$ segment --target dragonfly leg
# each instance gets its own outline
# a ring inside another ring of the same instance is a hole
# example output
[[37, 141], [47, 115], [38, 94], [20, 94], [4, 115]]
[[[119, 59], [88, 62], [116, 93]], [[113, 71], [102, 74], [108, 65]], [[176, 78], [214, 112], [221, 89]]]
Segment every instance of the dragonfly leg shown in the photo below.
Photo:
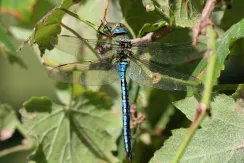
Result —
[[[114, 36], [111, 31], [111, 27], [107, 25], [107, 22], [105, 18], [105, 24], [102, 19], [101, 22], [101, 23], [97, 31], [99, 34], [104, 36], [108, 38], [110, 38], [114, 37]], [[103, 26], [103, 30], [101, 32], [100, 30]]]

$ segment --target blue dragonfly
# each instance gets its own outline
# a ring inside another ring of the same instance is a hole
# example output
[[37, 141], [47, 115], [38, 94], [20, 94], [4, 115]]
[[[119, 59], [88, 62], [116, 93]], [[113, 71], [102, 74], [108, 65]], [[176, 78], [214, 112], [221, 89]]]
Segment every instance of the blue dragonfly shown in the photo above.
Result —
[[110, 30], [113, 37], [107, 39], [97, 40], [83, 40], [76, 37], [64, 35], [60, 35], [50, 41], [59, 50], [78, 56], [85, 52], [81, 50], [87, 45], [95, 46], [93, 47], [92, 52], [96, 53], [97, 59], [93, 61], [87, 61], [63, 64], [60, 65], [54, 68], [49, 71], [49, 77], [52, 79], [63, 82], [80, 84], [85, 85], [100, 85], [109, 84], [120, 80], [121, 84], [123, 123], [123, 134], [126, 154], [129, 161], [132, 161], [132, 154], [130, 134], [130, 109], [126, 76], [128, 75], [131, 79], [141, 85], [145, 85], [164, 90], [187, 90], [189, 87], [196, 90], [201, 89], [202, 85], [201, 81], [194, 77], [165, 69], [162, 64], [177, 64], [188, 61], [192, 59], [198, 58], [202, 51], [198, 51], [189, 43], [166, 44], [162, 44], [155, 42], [137, 42], [129, 39], [127, 35], [129, 31], [120, 23]]

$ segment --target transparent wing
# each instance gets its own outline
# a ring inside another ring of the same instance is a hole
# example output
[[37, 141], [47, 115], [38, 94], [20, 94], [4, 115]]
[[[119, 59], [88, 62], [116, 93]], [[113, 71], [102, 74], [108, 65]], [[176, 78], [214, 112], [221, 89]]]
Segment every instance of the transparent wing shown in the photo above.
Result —
[[120, 79], [116, 69], [116, 64], [114, 64], [103, 62], [83, 62], [81, 63], [76, 63], [64, 64], [49, 70], [48, 75], [49, 73], [49, 78], [53, 79], [57, 81], [69, 83], [73, 83], [92, 86], [93, 85], [101, 85], [110, 84]]
[[82, 39], [73, 36], [63, 35], [59, 35], [56, 37], [52, 37], [50, 41], [51, 44], [56, 48], [66, 53], [76, 56], [84, 56], [88, 49], [94, 53], [100, 54], [99, 55], [99, 57], [102, 58], [111, 57], [114, 52], [113, 49], [117, 46], [118, 46], [116, 42], [112, 42], [112, 40], [110, 39], [97, 40], [95, 39], [88, 39], [90, 40], [85, 39], [81, 40]]
[[145, 85], [159, 89], [168, 90], [187, 90], [188, 88], [192, 88], [196, 89], [201, 88], [201, 81], [191, 76], [190, 76], [172, 71], [168, 70], [161, 66], [157, 64], [149, 62], [141, 61], [138, 60], [134, 58], [131, 58], [130, 64], [128, 70], [128, 74], [132, 80], [136, 81], [138, 84]]
[[193, 46], [191, 42], [181, 43], [176, 43], [172, 44], [168, 43], [163, 44], [156, 42], [134, 42], [132, 39], [132, 50], [136, 57], [138, 57], [142, 60], [150, 60], [163, 64], [179, 64], [198, 59], [202, 57], [204, 52], [207, 48], [205, 44], [201, 43], [200, 44], [199, 42], [197, 46]]

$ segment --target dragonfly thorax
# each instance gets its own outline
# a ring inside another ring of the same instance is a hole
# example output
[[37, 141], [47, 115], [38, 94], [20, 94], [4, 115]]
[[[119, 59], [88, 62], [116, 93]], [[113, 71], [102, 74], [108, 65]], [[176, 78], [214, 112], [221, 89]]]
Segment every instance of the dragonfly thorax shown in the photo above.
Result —
[[111, 31], [114, 36], [122, 35], [127, 34], [128, 34], [128, 33], [127, 29], [122, 25], [124, 24], [119, 23], [119, 25], [118, 23], [112, 31]]
[[129, 39], [126, 37], [120, 38], [122, 37], [118, 38], [117, 43], [118, 41], [118, 47], [117, 52], [116, 52], [119, 58], [121, 59], [125, 59], [132, 55], [132, 45], [130, 39]]

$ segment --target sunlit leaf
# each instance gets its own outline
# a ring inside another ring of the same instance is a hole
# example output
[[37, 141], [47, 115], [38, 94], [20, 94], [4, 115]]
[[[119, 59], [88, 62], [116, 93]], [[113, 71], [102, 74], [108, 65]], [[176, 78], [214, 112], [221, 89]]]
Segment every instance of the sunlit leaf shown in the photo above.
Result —
[[44, 54], [46, 49], [50, 50], [54, 48], [53, 47], [50, 43], [51, 38], [57, 36], [61, 31], [60, 23], [65, 13], [58, 8], [65, 8], [67, 9], [74, 4], [75, 4], [81, 1], [79, 0], [63, 0], [63, 2], [58, 6], [50, 11], [36, 24], [33, 32], [31, 36], [25, 41], [23, 43], [22, 47], [19, 48], [21, 48], [24, 46], [23, 45], [30, 41], [32, 45], [33, 43], [37, 43], [42, 56]]
[[[90, 92], [86, 92], [82, 96], [71, 108], [53, 103], [52, 101], [45, 97], [34, 97], [24, 103], [24, 107], [21, 111], [23, 118], [24, 125], [30, 135], [34, 136], [38, 143], [38, 148], [32, 156], [31, 159], [38, 162], [40, 154], [43, 160], [50, 162], [62, 161], [75, 163], [84, 162], [96, 162], [99, 160], [103, 160], [106, 162], [116, 162], [116, 158], [110, 153], [116, 150], [116, 146], [115, 142], [122, 125], [121, 122], [121, 118], [116, 114], [106, 110], [104, 110], [112, 105], [107, 105], [108, 99], [104, 98], [105, 96]], [[96, 98], [98, 102], [94, 101], [94, 97]]]
[[201, 14], [202, 9], [202, 5], [201, 1], [197, 0], [178, 0], [172, 5], [174, 6], [173, 9], [175, 25], [177, 26], [184, 27], [191, 27], [195, 26], [199, 19]]
[[[244, 103], [243, 99], [239, 99], [236, 101], [231, 97], [224, 95], [219, 95], [214, 98], [211, 104], [212, 110], [212, 117], [206, 117], [201, 126], [202, 128], [198, 129], [196, 133], [193, 137], [182, 158], [181, 157], [181, 162], [223, 162], [242, 162], [243, 156], [243, 138], [242, 136], [244, 132], [243, 126], [244, 110]], [[166, 141], [163, 147], [155, 153], [155, 156], [151, 159], [150, 163], [159, 162], [162, 160], [165, 162], [170, 162], [179, 146], [182, 141], [182, 139], [186, 134], [189, 129], [181, 129], [173, 130], [173, 135], [170, 139]], [[195, 108], [198, 101], [193, 97], [176, 102], [175, 106], [179, 109], [191, 120], [193, 120], [195, 115]]]
[[[174, 25], [181, 27], [191, 27], [195, 26], [197, 22], [200, 17], [202, 9], [203, 2], [199, 0], [189, 0], [187, 1], [183, 0], [169, 1], [165, 1], [155, 0], [154, 5], [156, 6], [157, 10], [164, 18], [169, 24]], [[149, 4], [152, 3], [151, 1]]]
[[[217, 78], [219, 78], [221, 72], [224, 68], [224, 64], [227, 57], [229, 55], [231, 46], [232, 46], [240, 39], [244, 37], [244, 19], [242, 20], [236, 24], [235, 24], [228, 30], [225, 33], [221, 38], [221, 40], [217, 42], [216, 46], [217, 48], [217, 52], [218, 58], [216, 62], [216, 66], [214, 70], [214, 81], [217, 81]], [[193, 74], [195, 76], [202, 74], [199, 76], [203, 79], [206, 74], [206, 70], [205, 72], [204, 70], [206, 66], [206, 59], [202, 59], [198, 66], [196, 68]], [[201, 73], [202, 72], [204, 73]]]

